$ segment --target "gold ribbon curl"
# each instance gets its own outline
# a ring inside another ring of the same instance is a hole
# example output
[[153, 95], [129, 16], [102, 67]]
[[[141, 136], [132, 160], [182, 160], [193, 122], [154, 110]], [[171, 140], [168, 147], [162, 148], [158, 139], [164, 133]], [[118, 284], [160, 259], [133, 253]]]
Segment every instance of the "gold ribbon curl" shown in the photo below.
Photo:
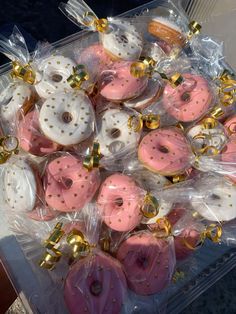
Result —
[[133, 130], [135, 132], [140, 132], [142, 129], [144, 124], [148, 129], [155, 129], [159, 128], [160, 124], [160, 115], [156, 114], [147, 114], [145, 115], [138, 115], [140, 116], [133, 115], [129, 117], [127, 124], [129, 129]]
[[68, 77], [67, 81], [72, 88], [75, 89], [80, 89], [83, 82], [89, 80], [89, 75], [87, 71], [86, 70], [85, 66], [81, 64], [77, 65], [78, 66], [73, 67], [73, 73]]
[[159, 203], [155, 197], [148, 193], [147, 193], [144, 198], [143, 204], [140, 210], [145, 218], [152, 218], [158, 215], [159, 211], [159, 207], [160, 207]]
[[[97, 31], [103, 33], [107, 31], [109, 26], [108, 20], [104, 18], [98, 19], [94, 14], [94, 13], [88, 11], [84, 13], [83, 18], [83, 24], [88, 27], [93, 26], [94, 26]], [[86, 21], [86, 19], [87, 17], [92, 19], [90, 21]]]
[[193, 38], [192, 37], [200, 33], [202, 27], [199, 23], [195, 21], [191, 21], [188, 26], [189, 26], [189, 31], [187, 35], [187, 39], [189, 40]]
[[[16, 137], [9, 135], [0, 138], [0, 164], [2, 164], [6, 162], [14, 153], [15, 155], [19, 153], [19, 141]], [[7, 143], [7, 141], [10, 139], [12, 139], [16, 141], [16, 146], [11, 149], [8, 148]]]
[[94, 142], [96, 143], [93, 143], [93, 147], [91, 152], [92, 153], [85, 157], [85, 158], [83, 162], [83, 166], [89, 171], [93, 170], [95, 168], [99, 168], [101, 156], [100, 149], [100, 144], [98, 142]]
[[14, 78], [22, 80], [27, 83], [31, 85], [35, 84], [36, 75], [30, 64], [30, 63], [23, 65], [19, 62], [17, 61], [13, 61], [12, 64], [12, 70], [10, 74], [12, 78]]
[[88, 254], [91, 250], [92, 248], [96, 247], [96, 246], [89, 243], [85, 238], [83, 234], [83, 233], [76, 229], [73, 229], [68, 235], [66, 240], [72, 250], [72, 256], [74, 259], [79, 257], [83, 257]]
[[170, 236], [172, 233], [172, 228], [171, 224], [167, 218], [165, 217], [161, 217], [156, 220], [156, 225], [155, 229], [153, 233], [156, 237], [161, 237], [165, 238]]
[[220, 83], [219, 94], [222, 105], [226, 106], [226, 107], [231, 105], [235, 102], [236, 98], [236, 81], [233, 77], [233, 73], [232, 75], [226, 68], [218, 79]]

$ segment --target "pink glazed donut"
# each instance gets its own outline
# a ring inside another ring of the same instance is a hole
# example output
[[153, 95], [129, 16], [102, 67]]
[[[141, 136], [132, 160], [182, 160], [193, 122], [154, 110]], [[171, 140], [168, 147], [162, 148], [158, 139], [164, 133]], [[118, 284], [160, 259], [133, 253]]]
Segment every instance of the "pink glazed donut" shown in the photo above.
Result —
[[138, 155], [139, 159], [143, 164], [147, 168], [151, 171], [161, 174], [165, 176], [178, 174], [183, 172], [190, 167], [191, 148], [188, 143], [186, 138], [180, 129], [172, 127], [168, 128], [164, 128], [152, 131], [145, 136], [142, 140], [139, 146], [138, 151]]
[[100, 94], [105, 98], [111, 101], [123, 101], [140, 96], [147, 86], [148, 82], [148, 77], [136, 78], [130, 73], [130, 69], [132, 62], [126, 61], [120, 61], [118, 62], [114, 62], [113, 66], [109, 70], [104, 73], [101, 84], [100, 90]]
[[79, 211], [92, 199], [100, 184], [100, 177], [98, 168], [88, 172], [83, 166], [82, 161], [75, 157], [70, 155], [66, 155], [55, 159], [47, 165], [44, 178], [45, 198], [48, 205], [57, 210], [62, 212]]
[[99, 253], [80, 260], [73, 264], [66, 278], [64, 289], [64, 295], [65, 301], [71, 314], [118, 314], [120, 313], [127, 289], [127, 285], [125, 275], [119, 262], [113, 258], [103, 253]]
[[60, 146], [44, 136], [41, 132], [40, 130], [39, 121], [39, 114], [36, 110], [28, 113], [19, 123], [18, 136], [20, 143], [21, 148], [25, 151], [37, 156], [44, 156], [50, 153], [57, 151], [60, 147]]
[[210, 106], [213, 100], [213, 95], [209, 85], [206, 79], [199, 75], [189, 74], [182, 74], [184, 82], [174, 89], [168, 82], [165, 87], [163, 95], [163, 105], [167, 112], [172, 116], [179, 121], [188, 122], [194, 121], [199, 118], [206, 113]]
[[123, 264], [129, 288], [136, 293], [142, 295], [149, 295], [157, 293], [161, 291], [170, 283], [175, 267], [175, 258], [173, 246], [167, 240], [154, 237], [151, 233], [145, 232], [141, 232], [130, 237], [122, 243], [118, 250], [117, 259]]
[[128, 176], [121, 174], [117, 173], [108, 177], [103, 183], [100, 190], [97, 200], [97, 204], [104, 223], [112, 229], [118, 231], [128, 231], [133, 229], [141, 222], [142, 216], [140, 209], [144, 195], [142, 195], [142, 190], [138, 187], [133, 179]]

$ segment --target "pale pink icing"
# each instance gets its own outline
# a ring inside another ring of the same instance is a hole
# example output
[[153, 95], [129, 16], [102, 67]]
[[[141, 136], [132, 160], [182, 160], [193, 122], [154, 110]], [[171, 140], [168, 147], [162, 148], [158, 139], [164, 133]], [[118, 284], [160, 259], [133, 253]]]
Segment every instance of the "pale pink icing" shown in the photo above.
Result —
[[[127, 291], [127, 285], [124, 273], [121, 265], [118, 261], [107, 255], [102, 253], [99, 253], [80, 260], [73, 264], [68, 274], [65, 282], [64, 293], [65, 301], [71, 314], [83, 314], [91, 313], [102, 314], [106, 313], [113, 314], [119, 314]], [[93, 285], [97, 286], [97, 295], [94, 295]]]
[[[179, 121], [188, 122], [193, 121], [199, 118], [206, 113], [209, 108], [211, 104], [213, 99], [213, 95], [208, 84], [207, 80], [199, 75], [192, 74], [186, 73], [188, 74], [183, 74], [184, 82], [178, 86], [174, 88], [168, 82], [164, 90], [163, 97], [163, 105], [168, 113]], [[183, 100], [184, 95], [188, 95], [190, 97], [186, 97], [186, 100]]]
[[142, 200], [144, 196], [140, 188], [136, 184], [134, 180], [128, 176], [121, 174], [117, 173], [108, 177], [103, 183], [100, 190], [97, 200], [97, 204], [101, 215], [104, 222], [112, 229], [119, 231], [127, 231], [131, 230], [137, 226], [140, 222], [142, 218], [142, 215], [140, 211]]
[[140, 160], [146, 167], [152, 171], [159, 173], [163, 175], [172, 175], [184, 172], [184, 171], [190, 167], [191, 148], [190, 147], [185, 136], [180, 129], [172, 127], [174, 128], [164, 128], [152, 131], [145, 136], [142, 140], [139, 146], [138, 151], [138, 155]]
[[93, 197], [99, 186], [100, 182], [100, 177], [98, 168], [91, 171], [89, 171], [83, 167], [82, 161], [75, 157], [70, 155], [61, 157], [57, 158], [49, 163], [46, 169], [44, 178], [45, 194], [45, 198], [48, 205], [57, 210], [64, 212], [74, 211], [78, 211], [82, 209]]
[[175, 261], [174, 250], [168, 240], [154, 237], [150, 232], [142, 232], [130, 237], [122, 243], [118, 250], [117, 258], [123, 264], [126, 275], [129, 288], [138, 294], [143, 295], [148, 295], [160, 292], [170, 283], [175, 266]]

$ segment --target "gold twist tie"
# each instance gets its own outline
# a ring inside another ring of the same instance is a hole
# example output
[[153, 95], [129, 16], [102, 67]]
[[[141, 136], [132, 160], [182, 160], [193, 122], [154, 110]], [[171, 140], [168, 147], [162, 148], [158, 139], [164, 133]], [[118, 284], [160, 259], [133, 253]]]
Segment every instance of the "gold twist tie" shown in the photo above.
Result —
[[210, 224], [203, 233], [204, 233], [205, 237], [209, 239], [210, 240], [215, 243], [219, 243], [223, 232], [221, 225], [217, 224]]
[[147, 114], [145, 115], [138, 115], [140, 116], [133, 115], [129, 117], [128, 122], [127, 124], [129, 129], [133, 130], [134, 132], [138, 132], [142, 130], [144, 124], [148, 129], [155, 129], [159, 128], [160, 124], [160, 116], [157, 114]]
[[185, 181], [187, 177], [187, 175], [188, 174], [185, 173], [181, 174], [173, 176], [170, 178], [173, 184], [174, 182], [174, 184], [179, 183]]
[[67, 242], [70, 246], [72, 250], [72, 254], [73, 258], [75, 258], [83, 256], [91, 251], [92, 248], [96, 246], [89, 244], [89, 243], [85, 238], [82, 232], [76, 229], [73, 229], [68, 235], [66, 240]]
[[13, 154], [18, 154], [19, 152], [19, 141], [16, 137], [9, 135], [0, 138], [0, 164], [2, 164], [6, 162]]
[[204, 244], [205, 240], [205, 234], [204, 232], [200, 234], [199, 233], [199, 238], [198, 242], [194, 245], [191, 244], [187, 239], [187, 237], [183, 237], [183, 243], [188, 249], [192, 250], [196, 250], [196, 249], [201, 247]]
[[159, 212], [159, 203], [156, 198], [148, 193], [147, 193], [145, 197], [144, 196], [144, 201], [142, 207], [141, 206], [141, 211], [144, 217], [148, 218], [152, 218], [156, 216]]
[[199, 34], [201, 30], [202, 26], [197, 22], [195, 21], [191, 21], [188, 26], [189, 26], [189, 31], [187, 37], [189, 41], [194, 35], [195, 35]]
[[218, 155], [220, 151], [215, 147], [211, 145], [208, 145], [204, 146], [204, 147], [197, 150], [196, 153], [203, 155], [210, 156], [214, 156]]
[[107, 236], [105, 237], [100, 239], [100, 245], [102, 250], [106, 252], [110, 252], [111, 240], [109, 236]]
[[183, 131], [185, 131], [185, 129], [183, 125], [183, 123], [182, 125], [179, 121], [175, 126], [176, 127]]
[[86, 70], [85, 66], [81, 64], [80, 64], [75, 67], [73, 67], [73, 74], [68, 77], [67, 81], [72, 88], [76, 89], [80, 89], [83, 82], [88, 80], [89, 79], [89, 75], [87, 71]]
[[27, 83], [31, 85], [32, 85], [35, 83], [36, 75], [31, 66], [29, 63], [25, 65], [20, 64], [18, 61], [14, 61], [13, 60], [12, 65], [11, 77], [14, 78], [22, 80]]
[[224, 115], [224, 112], [221, 107], [217, 106], [215, 107], [214, 107], [210, 113], [210, 116], [214, 118], [214, 119], [218, 119]]
[[56, 263], [60, 260], [62, 255], [61, 251], [54, 247], [60, 242], [60, 241], [64, 235], [64, 231], [62, 229], [62, 223], [57, 223], [52, 232], [49, 236], [44, 242], [44, 245], [47, 249], [43, 256], [41, 261], [39, 262], [39, 266], [45, 269], [52, 270], [55, 268]]
[[220, 87], [219, 92], [221, 102], [224, 106], [228, 106], [233, 104], [236, 99], [236, 81], [233, 77], [233, 73], [232, 75], [226, 68], [218, 79], [219, 79], [220, 83]]
[[[89, 12], [85, 12], [83, 16], [84, 19], [83, 22], [84, 25], [89, 27], [90, 26], [94, 26], [97, 31], [103, 33], [107, 31], [108, 29], [109, 24], [107, 19], [103, 18], [99, 19], [93, 14], [95, 13]], [[88, 18], [88, 21], [86, 21], [86, 18]]]
[[155, 224], [156, 224], [155, 230], [154, 231], [154, 235], [157, 237], [169, 237], [172, 233], [172, 227], [169, 221], [166, 217], [162, 217], [157, 219]]
[[101, 157], [100, 148], [100, 144], [98, 142], [94, 142], [93, 145], [92, 151], [90, 155], [86, 156], [83, 162], [83, 166], [89, 171], [90, 171], [95, 168], [99, 168], [100, 161]]
[[180, 271], [176, 270], [172, 278], [172, 281], [175, 283], [180, 280], [183, 280], [185, 277], [185, 275], [183, 271]]

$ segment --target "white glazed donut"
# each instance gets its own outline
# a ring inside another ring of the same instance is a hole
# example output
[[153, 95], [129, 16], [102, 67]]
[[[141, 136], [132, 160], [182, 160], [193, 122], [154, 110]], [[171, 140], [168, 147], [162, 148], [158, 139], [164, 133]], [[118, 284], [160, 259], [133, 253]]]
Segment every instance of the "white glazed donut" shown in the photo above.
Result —
[[236, 187], [231, 183], [227, 181], [221, 177], [216, 177], [212, 175], [203, 175], [200, 180], [196, 181], [195, 187], [197, 191], [205, 193], [203, 201], [204, 203], [199, 202], [199, 200], [194, 200], [193, 198], [192, 204], [194, 209], [203, 217], [208, 220], [213, 221], [228, 221], [236, 218]]
[[137, 144], [140, 136], [140, 132], [134, 132], [133, 130], [129, 129], [127, 124], [130, 116], [128, 113], [123, 110], [117, 109], [107, 109], [104, 113], [100, 114], [97, 121], [98, 133], [96, 137], [97, 140], [100, 144], [101, 153], [106, 157], [126, 151], [127, 149], [132, 150]]
[[41, 64], [39, 64], [38, 71], [36, 74], [36, 81], [35, 88], [39, 96], [43, 98], [49, 98], [53, 93], [72, 89], [66, 79], [73, 73], [73, 68], [76, 64], [69, 58], [59, 55], [55, 55], [57, 56], [52, 56], [43, 60]]
[[82, 91], [78, 91], [74, 92], [64, 93], [63, 92], [54, 94], [44, 102], [40, 110], [39, 117], [40, 128], [46, 137], [59, 144], [65, 146], [77, 144], [88, 138], [93, 133], [95, 120], [93, 108], [88, 96]]
[[129, 61], [139, 59], [142, 49], [142, 39], [140, 35], [136, 29], [134, 25], [129, 22], [119, 19], [112, 19], [112, 22], [109, 21], [109, 30], [105, 33], [101, 34], [101, 38], [102, 44], [104, 48], [112, 57], [116, 59], [120, 59]]
[[9, 163], [2, 165], [2, 169], [0, 179], [0, 188], [1, 192], [0, 197], [0, 204], [3, 209], [7, 207], [12, 210], [17, 211], [25, 212], [32, 211], [35, 206], [36, 201], [37, 187], [37, 183], [36, 178], [32, 169], [26, 161], [20, 157], [20, 158], [11, 159]]
[[187, 131], [187, 136], [190, 141], [192, 146], [195, 151], [199, 151], [201, 149], [207, 146], [211, 146], [216, 148], [217, 150], [221, 151], [227, 141], [227, 138], [226, 133], [223, 126], [218, 123], [218, 127], [212, 128], [213, 129], [208, 129], [204, 128], [204, 126], [200, 124], [194, 126]]
[[139, 96], [133, 99], [129, 100], [125, 102], [124, 103], [125, 106], [136, 109], [137, 110], [142, 110], [149, 106], [150, 105], [156, 100], [158, 99], [161, 94], [162, 90], [160, 83], [156, 80], [149, 80], [146, 88], [143, 93]]
[[32, 92], [31, 87], [23, 84], [13, 84], [6, 89], [0, 94], [0, 113], [4, 131], [8, 133], [13, 129], [16, 122], [16, 120], [15, 122], [17, 112], [21, 109], [26, 112], [30, 107], [32, 102], [31, 96]]

